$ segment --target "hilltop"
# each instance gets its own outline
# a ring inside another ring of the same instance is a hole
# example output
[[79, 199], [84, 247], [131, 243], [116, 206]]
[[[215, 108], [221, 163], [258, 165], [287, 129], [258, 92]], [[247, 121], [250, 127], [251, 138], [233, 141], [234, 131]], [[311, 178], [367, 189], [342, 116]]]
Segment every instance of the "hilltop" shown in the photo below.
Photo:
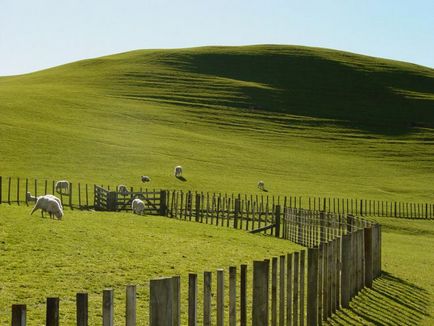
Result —
[[[148, 174], [153, 177], [153, 186], [241, 192], [255, 191], [257, 179], [264, 179], [271, 193], [286, 193], [393, 198], [408, 200], [432, 200], [429, 185], [433, 183], [434, 99], [434, 70], [421, 66], [327, 49], [273, 45], [239, 47], [209, 47], [169, 50], [141, 50], [81, 61], [25, 75], [0, 77], [0, 162], [3, 175], [62, 178], [93, 182], [137, 182], [137, 176]], [[178, 163], [185, 167], [188, 183], [179, 183], [170, 176], [171, 170]]]

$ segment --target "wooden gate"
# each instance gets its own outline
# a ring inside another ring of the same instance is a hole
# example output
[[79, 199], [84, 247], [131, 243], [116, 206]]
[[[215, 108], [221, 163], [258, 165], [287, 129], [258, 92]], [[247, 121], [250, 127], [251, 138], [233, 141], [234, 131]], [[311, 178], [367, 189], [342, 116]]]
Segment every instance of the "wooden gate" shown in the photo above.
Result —
[[95, 210], [104, 211], [132, 211], [131, 205], [133, 200], [137, 198], [142, 200], [145, 204], [145, 208], [144, 213], [150, 215], [166, 215], [167, 211], [167, 193], [165, 190], [143, 191], [132, 191], [124, 192], [108, 190], [96, 185], [94, 186], [95, 202]]

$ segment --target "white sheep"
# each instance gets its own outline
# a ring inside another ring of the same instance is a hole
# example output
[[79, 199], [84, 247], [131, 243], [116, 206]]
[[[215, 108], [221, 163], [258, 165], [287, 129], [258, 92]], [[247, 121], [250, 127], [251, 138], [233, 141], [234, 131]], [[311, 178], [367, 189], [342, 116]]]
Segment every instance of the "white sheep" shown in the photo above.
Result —
[[52, 195], [43, 195], [45, 196], [41, 196], [37, 197], [37, 200], [35, 205], [31, 212], [31, 216], [36, 210], [41, 209], [41, 214], [43, 218], [44, 216], [43, 212], [48, 212], [51, 218], [53, 214], [55, 216], [59, 219], [61, 219], [63, 215], [63, 211], [62, 206], [59, 199], [56, 197]]
[[258, 185], [257, 185], [260, 190], [265, 190], [265, 186], [264, 181], [262, 181], [262, 180], [258, 182]]
[[61, 180], [56, 182], [55, 187], [56, 192], [63, 195], [69, 195], [70, 184], [69, 181], [65, 180]]
[[144, 202], [140, 199], [137, 198], [133, 200], [131, 205], [132, 209], [132, 212], [136, 214], [140, 214], [140, 215], [144, 213], [145, 207], [145, 206]]
[[129, 192], [127, 186], [123, 185], [118, 185], [118, 192], [119, 192], [123, 195], [125, 196], [128, 195]]
[[176, 166], [174, 169], [174, 173], [175, 177], [181, 177], [182, 175], [182, 166]]
[[141, 176], [141, 181], [145, 183], [146, 182], [150, 182], [151, 180], [152, 179], [148, 176]]

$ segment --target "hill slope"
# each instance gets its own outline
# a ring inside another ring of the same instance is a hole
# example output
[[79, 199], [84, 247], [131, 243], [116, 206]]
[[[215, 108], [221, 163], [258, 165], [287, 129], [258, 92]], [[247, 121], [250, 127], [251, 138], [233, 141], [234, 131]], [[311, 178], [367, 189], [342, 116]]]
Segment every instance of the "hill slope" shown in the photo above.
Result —
[[[271, 193], [287, 193], [394, 198], [406, 200], [432, 200], [429, 184], [433, 182], [434, 70], [415, 65], [323, 49], [301, 47], [264, 45], [243, 47], [212, 47], [172, 50], [142, 50], [82, 61], [26, 75], [0, 78], [0, 145], [2, 174], [75, 179], [88, 181], [135, 183], [141, 174], [152, 175], [154, 187], [171, 187], [244, 192], [254, 190], [257, 180], [264, 179]], [[188, 183], [179, 183], [170, 176], [171, 170], [177, 163], [185, 166]]]

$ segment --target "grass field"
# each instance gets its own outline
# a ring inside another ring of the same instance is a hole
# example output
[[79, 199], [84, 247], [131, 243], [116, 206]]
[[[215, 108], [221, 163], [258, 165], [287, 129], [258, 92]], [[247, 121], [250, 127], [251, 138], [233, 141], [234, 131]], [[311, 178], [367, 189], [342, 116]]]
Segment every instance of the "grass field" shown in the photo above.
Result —
[[[264, 180], [269, 195], [284, 194], [422, 202], [433, 202], [434, 165], [434, 69], [410, 64], [325, 49], [290, 46], [263, 45], [243, 47], [211, 47], [171, 50], [141, 50], [77, 62], [30, 74], [0, 78], [0, 175], [47, 179], [68, 179], [73, 182], [138, 185], [141, 174], [153, 178], [148, 187], [242, 193], [255, 193], [258, 180]], [[87, 288], [92, 292], [91, 299], [99, 303], [102, 287], [114, 285], [119, 293], [127, 282], [136, 281], [141, 287], [151, 277], [162, 274], [186, 273], [194, 268], [198, 272], [287, 251], [288, 243], [228, 230], [158, 218], [140, 218], [125, 214], [69, 212], [62, 223], [27, 216], [28, 208], [0, 207], [1, 262], [3, 267], [0, 294], [1, 309], [14, 298], [36, 306], [28, 312], [39, 321], [44, 317], [41, 305], [46, 295], [59, 295], [63, 298], [62, 309], [71, 312], [63, 318], [71, 318], [74, 292]], [[434, 225], [429, 221], [379, 219], [383, 226], [383, 268], [387, 274], [334, 319], [333, 324], [434, 324], [433, 243]], [[186, 183], [171, 176], [174, 165], [183, 165]], [[160, 255], [143, 260], [154, 248], [167, 248], [167, 260]], [[170, 229], [172, 241], [158, 242]], [[99, 307], [92, 306], [93, 315], [99, 314]], [[180, 253], [192, 259], [187, 265]], [[5, 314], [0, 312], [0, 322], [4, 323]], [[131, 238], [133, 229], [138, 238]]]
[[[78, 62], [26, 75], [0, 78], [0, 163], [2, 175], [59, 179], [65, 178], [74, 182], [138, 184], [140, 175], [151, 175], [151, 187], [230, 192], [251, 192], [256, 190], [257, 181], [263, 179], [271, 194], [286, 194], [351, 197], [408, 201], [432, 201], [434, 150], [434, 70], [420, 66], [324, 49], [287, 46], [251, 46], [247, 47], [213, 47], [173, 50], [142, 50]], [[183, 165], [187, 182], [181, 182], [172, 177], [172, 169], [177, 164]]]
[[[251, 265], [253, 260], [260, 260], [291, 252], [302, 247], [291, 243], [269, 237], [249, 234], [243, 231], [169, 219], [162, 217], [141, 216], [124, 213], [112, 213], [67, 211], [63, 221], [52, 220], [48, 218], [42, 219], [39, 214], [29, 216], [30, 208], [24, 207], [1, 205], [0, 210], [0, 306], [0, 324], [5, 325], [9, 323], [11, 303], [24, 303], [28, 305], [28, 317], [29, 325], [44, 325], [46, 296], [59, 296], [61, 300], [61, 320], [63, 325], [72, 325], [75, 317], [75, 293], [82, 291], [89, 291], [89, 321], [91, 325], [99, 325], [101, 321], [101, 307], [102, 289], [112, 286], [115, 290], [116, 324], [122, 324], [125, 310], [125, 285], [135, 283], [138, 287], [138, 309], [139, 325], [145, 325], [144, 321], [148, 319], [149, 280], [165, 276], [182, 275], [183, 304], [187, 296], [188, 272], [198, 273], [201, 281], [203, 271], [215, 272], [218, 267], [227, 270], [229, 266], [238, 266], [244, 263]], [[183, 312], [188, 311], [184, 305]]]

